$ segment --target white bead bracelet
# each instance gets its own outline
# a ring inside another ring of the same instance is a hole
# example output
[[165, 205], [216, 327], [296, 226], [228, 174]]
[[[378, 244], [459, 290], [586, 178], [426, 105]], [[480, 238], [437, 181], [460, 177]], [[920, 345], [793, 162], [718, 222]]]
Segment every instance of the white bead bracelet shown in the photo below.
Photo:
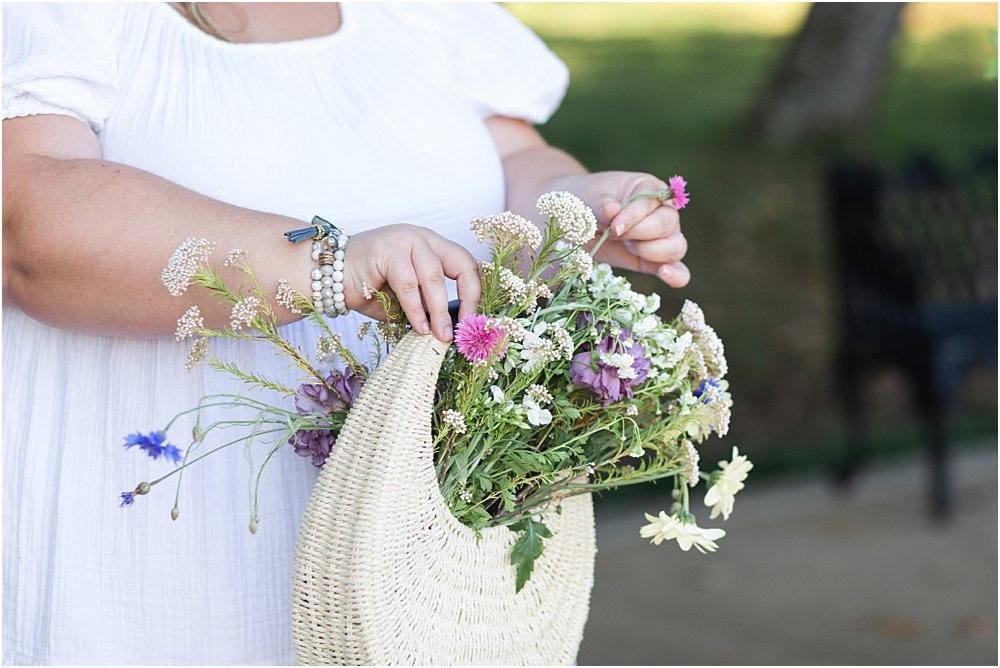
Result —
[[311, 257], [316, 264], [311, 274], [312, 282], [312, 302], [316, 311], [333, 318], [348, 314], [344, 292], [344, 262], [346, 245], [349, 237], [333, 224], [315, 215], [312, 221], [312, 227], [286, 232], [285, 236], [293, 243], [309, 238], [313, 239]]

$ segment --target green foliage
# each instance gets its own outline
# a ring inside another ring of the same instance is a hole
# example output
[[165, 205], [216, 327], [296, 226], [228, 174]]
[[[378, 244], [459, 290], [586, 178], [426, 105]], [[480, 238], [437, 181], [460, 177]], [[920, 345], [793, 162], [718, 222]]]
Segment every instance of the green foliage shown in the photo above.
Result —
[[521, 532], [513, 547], [510, 559], [510, 563], [516, 567], [516, 591], [519, 592], [524, 586], [532, 574], [535, 562], [542, 553], [544, 548], [542, 539], [551, 538], [552, 534], [545, 524], [529, 517], [521, 520], [509, 527], [512, 531]]

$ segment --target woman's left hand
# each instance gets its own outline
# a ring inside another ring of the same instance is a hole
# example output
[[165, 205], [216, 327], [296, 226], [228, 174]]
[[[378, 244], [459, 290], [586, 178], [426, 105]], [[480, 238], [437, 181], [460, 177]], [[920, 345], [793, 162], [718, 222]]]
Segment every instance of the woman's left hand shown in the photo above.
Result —
[[596, 259], [622, 268], [655, 275], [673, 288], [684, 287], [690, 281], [690, 271], [681, 261], [687, 250], [687, 242], [681, 230], [679, 213], [675, 208], [656, 199], [638, 199], [622, 209], [622, 204], [635, 195], [655, 192], [668, 186], [663, 180], [645, 173], [611, 171], [576, 175], [571, 190], [593, 209], [600, 225], [598, 236], [610, 225], [612, 233], [597, 253]]

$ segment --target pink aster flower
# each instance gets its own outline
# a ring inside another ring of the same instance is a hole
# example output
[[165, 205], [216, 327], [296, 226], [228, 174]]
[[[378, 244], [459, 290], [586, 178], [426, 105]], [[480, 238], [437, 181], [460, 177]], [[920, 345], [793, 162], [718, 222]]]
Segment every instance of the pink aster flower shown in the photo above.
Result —
[[678, 210], [685, 208], [690, 200], [690, 195], [685, 190], [687, 186], [686, 180], [682, 176], [676, 175], [669, 179], [669, 187], [672, 193], [671, 201], [674, 207]]
[[495, 355], [500, 359], [505, 354], [508, 342], [506, 333], [497, 325], [495, 320], [484, 315], [471, 315], [463, 318], [455, 330], [455, 343], [458, 350], [469, 362], [485, 362]]

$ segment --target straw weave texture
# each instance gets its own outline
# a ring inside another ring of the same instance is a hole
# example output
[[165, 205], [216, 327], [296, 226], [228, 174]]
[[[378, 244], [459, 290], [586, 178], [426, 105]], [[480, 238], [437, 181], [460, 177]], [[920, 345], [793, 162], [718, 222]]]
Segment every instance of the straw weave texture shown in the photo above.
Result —
[[596, 552], [591, 495], [581, 495], [562, 501], [562, 513], [548, 512], [545, 521], [553, 532], [528, 584], [516, 595], [510, 552], [517, 535], [503, 527], [485, 529], [480, 539], [451, 515], [440, 494], [432, 459], [431, 416], [435, 383], [447, 346], [429, 335], [408, 334], [369, 378], [348, 417], [316, 485], [299, 532], [292, 589], [293, 638], [301, 665], [461, 665], [478, 664], [556, 665], [574, 663], [588, 613]]

